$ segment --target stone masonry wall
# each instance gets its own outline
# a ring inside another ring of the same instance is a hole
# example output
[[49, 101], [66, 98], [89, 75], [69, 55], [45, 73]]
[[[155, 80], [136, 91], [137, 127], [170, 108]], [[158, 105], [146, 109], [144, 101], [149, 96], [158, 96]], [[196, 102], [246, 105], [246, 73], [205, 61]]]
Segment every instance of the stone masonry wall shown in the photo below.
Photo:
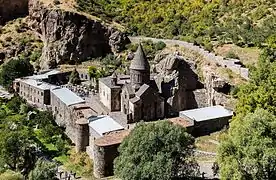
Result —
[[93, 153], [94, 160], [93, 158], [94, 166], [94, 175], [96, 178], [100, 178], [109, 176], [113, 175], [113, 163], [114, 159], [119, 155], [117, 148], [118, 149], [119, 144], [115, 144], [115, 145], [101, 147], [94, 144], [93, 151], [94, 155]]

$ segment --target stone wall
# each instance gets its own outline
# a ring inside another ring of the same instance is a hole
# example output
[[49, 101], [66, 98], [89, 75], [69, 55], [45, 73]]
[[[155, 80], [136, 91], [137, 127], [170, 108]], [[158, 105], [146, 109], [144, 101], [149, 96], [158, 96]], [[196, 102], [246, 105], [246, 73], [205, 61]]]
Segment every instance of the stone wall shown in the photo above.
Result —
[[23, 97], [25, 99], [31, 103], [35, 104], [37, 107], [42, 108], [45, 106], [43, 105], [50, 105], [50, 93], [49, 89], [46, 90], [35, 87], [28, 84], [23, 81], [20, 80], [19, 83], [19, 96]]
[[94, 175], [95, 177], [100, 178], [110, 176], [114, 175], [113, 174], [113, 162], [115, 158], [119, 155], [118, 150], [118, 146], [121, 144], [116, 144], [108, 146], [99, 146], [94, 144], [93, 151], [93, 158], [94, 166], [93, 164], [94, 170]]
[[103, 83], [104, 82], [99, 81], [99, 94], [100, 100], [110, 111], [111, 107], [111, 88], [110, 88]]

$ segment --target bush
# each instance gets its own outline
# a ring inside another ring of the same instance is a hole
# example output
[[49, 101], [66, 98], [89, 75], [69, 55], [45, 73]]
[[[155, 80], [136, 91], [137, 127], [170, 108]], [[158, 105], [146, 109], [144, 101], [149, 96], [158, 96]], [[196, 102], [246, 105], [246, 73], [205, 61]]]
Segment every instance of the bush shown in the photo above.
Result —
[[229, 51], [226, 55], [226, 58], [237, 59], [239, 59], [238, 55], [236, 55], [233, 51]]
[[19, 96], [14, 96], [7, 104], [8, 109], [9, 109], [15, 113], [19, 113], [20, 112], [21, 104], [25, 103], [23, 99]]
[[58, 5], [61, 4], [59, 0], [54, 0], [54, 5]]
[[162, 41], [160, 41], [155, 44], [155, 49], [158, 50], [163, 50], [166, 46], [166, 44]]

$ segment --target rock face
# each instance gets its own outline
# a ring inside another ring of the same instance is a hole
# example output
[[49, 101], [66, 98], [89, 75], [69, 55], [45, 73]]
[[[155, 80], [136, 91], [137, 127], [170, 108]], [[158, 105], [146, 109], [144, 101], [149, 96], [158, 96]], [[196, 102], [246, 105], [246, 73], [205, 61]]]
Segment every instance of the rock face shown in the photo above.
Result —
[[112, 28], [106, 26], [95, 20], [92, 20], [85, 16], [77, 13], [54, 8], [46, 7], [38, 0], [30, 0], [29, 5], [29, 12], [30, 16], [29, 25], [32, 29], [39, 33], [44, 43], [44, 47], [42, 51], [41, 62], [41, 68], [43, 69], [54, 68], [56, 65], [65, 63], [74, 64], [85, 60], [89, 57], [98, 57], [114, 51], [118, 51], [129, 42], [129, 39], [122, 33]]
[[0, 0], [0, 25], [2, 25], [6, 22], [10, 20], [14, 19], [18, 17], [27, 15], [28, 13], [28, 0]]
[[197, 87], [198, 77], [191, 68], [190, 64], [180, 57], [175, 55], [168, 55], [156, 65], [155, 69], [158, 74], [156, 77], [156, 80], [159, 91], [165, 97], [167, 104], [166, 111], [168, 111], [168, 114], [173, 114], [178, 111], [191, 108], [191, 101], [190, 97], [189, 92], [195, 90]]
[[229, 96], [226, 94], [229, 94], [231, 86], [230, 84], [229, 84], [224, 80], [220, 78], [210, 71], [206, 70], [203, 74], [204, 74], [205, 80], [206, 96], [207, 100], [207, 104], [208, 106], [219, 105], [227, 106], [228, 100], [229, 100]]

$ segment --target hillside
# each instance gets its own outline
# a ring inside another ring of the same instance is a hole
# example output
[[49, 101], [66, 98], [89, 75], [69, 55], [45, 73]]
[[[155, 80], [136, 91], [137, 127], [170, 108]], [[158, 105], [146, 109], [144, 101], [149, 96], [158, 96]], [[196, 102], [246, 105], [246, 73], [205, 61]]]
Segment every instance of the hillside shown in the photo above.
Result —
[[206, 48], [211, 49], [215, 41], [220, 44], [231, 43], [241, 46], [261, 46], [270, 35], [274, 33], [276, 25], [275, 11], [276, 3], [272, 0], [262, 1], [264, 0], [215, 0], [211, 1], [197, 0], [161, 0], [151, 1], [143, 0], [139, 1], [127, 0], [76, 0], [78, 10], [86, 12], [92, 15], [101, 17], [103, 19], [120, 23], [127, 27], [127, 31], [132, 35], [141, 35], [160, 38], [175, 38], [201, 44]]

